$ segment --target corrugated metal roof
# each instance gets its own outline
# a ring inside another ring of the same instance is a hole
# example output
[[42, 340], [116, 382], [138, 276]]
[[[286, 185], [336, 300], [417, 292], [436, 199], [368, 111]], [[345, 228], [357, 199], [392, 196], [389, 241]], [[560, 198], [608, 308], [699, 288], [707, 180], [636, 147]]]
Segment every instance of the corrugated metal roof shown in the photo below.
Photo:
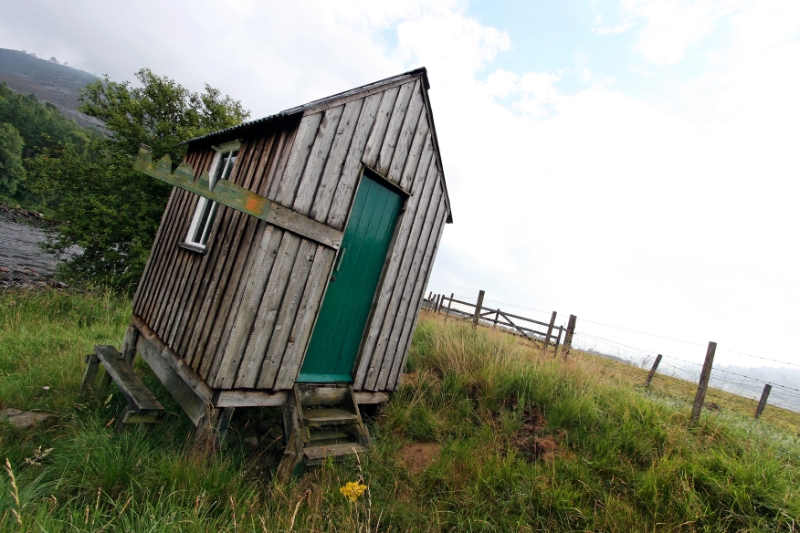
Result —
[[280, 112], [273, 115], [250, 121], [228, 128], [200, 136], [183, 142], [178, 145], [183, 145], [199, 141], [211, 142], [219, 139], [228, 138], [237, 133], [243, 133], [248, 130], [259, 129], [273, 122], [303, 113], [310, 108], [324, 107], [328, 104], [346, 97], [381, 87], [404, 79], [422, 75], [426, 89], [430, 89], [425, 66], [417, 69], [398, 75], [345, 91], [292, 108]]
[[272, 123], [283, 121], [295, 117], [301, 117], [308, 110], [322, 110], [326, 108], [335, 106], [339, 102], [353, 96], [373, 92], [378, 92], [382, 87], [401, 82], [416, 77], [421, 76], [425, 91], [423, 91], [429, 118], [431, 131], [436, 155], [442, 175], [442, 183], [449, 212], [447, 222], [453, 223], [451, 206], [444, 173], [435, 126], [427, 94], [430, 87], [426, 68], [422, 67], [410, 71], [313, 101], [272, 115], [197, 137], [181, 143], [181, 145], [202, 141], [204, 143], [218, 143], [256, 132]]

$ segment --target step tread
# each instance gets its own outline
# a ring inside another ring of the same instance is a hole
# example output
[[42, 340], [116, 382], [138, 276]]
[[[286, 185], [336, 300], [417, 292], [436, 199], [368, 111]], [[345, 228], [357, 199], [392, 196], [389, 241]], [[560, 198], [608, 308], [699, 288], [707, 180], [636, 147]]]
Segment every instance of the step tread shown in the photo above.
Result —
[[319, 425], [322, 424], [352, 423], [358, 421], [358, 417], [354, 412], [337, 408], [325, 408], [313, 409], [303, 408], [303, 418], [306, 423]]
[[349, 439], [350, 437], [346, 432], [338, 430], [310, 430], [310, 439], [313, 443], [313, 441], [328, 439]]
[[113, 380], [118, 386], [123, 395], [137, 414], [142, 414], [153, 412], [164, 411], [163, 407], [135, 373], [129, 364], [113, 346], [105, 345], [95, 345], [95, 354]]
[[328, 457], [343, 457], [357, 453], [361, 454], [366, 452], [367, 448], [355, 442], [349, 442], [351, 443], [332, 444], [317, 446], [304, 447], [304, 454], [307, 460], [312, 461], [321, 460]]
[[298, 390], [298, 396], [303, 406], [329, 406], [334, 407], [342, 404], [346, 402], [349, 392], [348, 387], [334, 386], [317, 386], [313, 387], [300, 387]]

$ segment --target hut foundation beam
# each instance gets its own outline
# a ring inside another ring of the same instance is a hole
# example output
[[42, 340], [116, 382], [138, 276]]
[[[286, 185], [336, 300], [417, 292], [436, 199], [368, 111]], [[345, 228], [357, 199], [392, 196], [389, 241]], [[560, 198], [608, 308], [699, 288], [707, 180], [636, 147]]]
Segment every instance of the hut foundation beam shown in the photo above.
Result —
[[136, 350], [148, 364], [154, 373], [193, 422], [195, 426], [199, 427], [202, 421], [210, 416], [207, 411], [212, 408], [210, 398], [206, 399], [197, 394], [196, 390], [186, 383], [179, 373], [175, 371], [168, 361], [170, 354], [161, 350], [157, 343], [153, 342], [144, 335], [139, 335], [136, 344]]

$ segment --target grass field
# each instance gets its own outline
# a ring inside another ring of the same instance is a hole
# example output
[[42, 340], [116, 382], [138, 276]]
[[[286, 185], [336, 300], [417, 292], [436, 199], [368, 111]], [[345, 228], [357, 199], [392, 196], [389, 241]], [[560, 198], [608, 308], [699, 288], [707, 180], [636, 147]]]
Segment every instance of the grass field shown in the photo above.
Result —
[[[187, 444], [192, 425], [144, 366], [137, 369], [168, 410], [167, 419], [154, 428], [139, 427], [116, 435], [108, 425], [123, 405], [120, 395], [80, 396], [83, 357], [96, 343], [120, 344], [130, 312], [130, 301], [109, 294], [47, 291], [0, 293], [0, 409], [42, 410], [53, 416], [26, 430], [0, 421], [0, 461], [7, 462], [0, 479], [0, 531], [607, 531], [800, 531], [800, 444], [794, 414], [766, 411], [762, 421], [752, 420], [753, 402], [712, 391], [708, 397], [722, 409], [704, 413], [697, 429], [686, 428], [693, 386], [672, 378], [658, 377], [650, 389], [642, 388], [643, 370], [578, 352], [566, 360], [545, 356], [511, 336], [426, 315], [419, 322], [403, 384], [369, 428], [375, 444], [368, 456], [311, 470], [302, 478], [283, 485], [272, 481], [280, 450], [273, 439], [255, 448], [244, 442], [255, 413], [237, 417], [225, 449], [212, 458], [194, 456]], [[348, 482], [362, 481], [370, 489], [351, 504], [339, 491]], [[263, 410], [257, 420], [277, 420], [277, 411]]]

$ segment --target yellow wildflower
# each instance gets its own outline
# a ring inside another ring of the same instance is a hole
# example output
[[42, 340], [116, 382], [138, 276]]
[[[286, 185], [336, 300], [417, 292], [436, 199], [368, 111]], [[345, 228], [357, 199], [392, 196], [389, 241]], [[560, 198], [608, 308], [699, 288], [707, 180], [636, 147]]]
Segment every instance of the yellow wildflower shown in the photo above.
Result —
[[340, 488], [340, 493], [345, 497], [352, 503], [355, 503], [358, 497], [359, 497], [366, 491], [367, 487], [359, 482], [347, 482], [345, 486]]

